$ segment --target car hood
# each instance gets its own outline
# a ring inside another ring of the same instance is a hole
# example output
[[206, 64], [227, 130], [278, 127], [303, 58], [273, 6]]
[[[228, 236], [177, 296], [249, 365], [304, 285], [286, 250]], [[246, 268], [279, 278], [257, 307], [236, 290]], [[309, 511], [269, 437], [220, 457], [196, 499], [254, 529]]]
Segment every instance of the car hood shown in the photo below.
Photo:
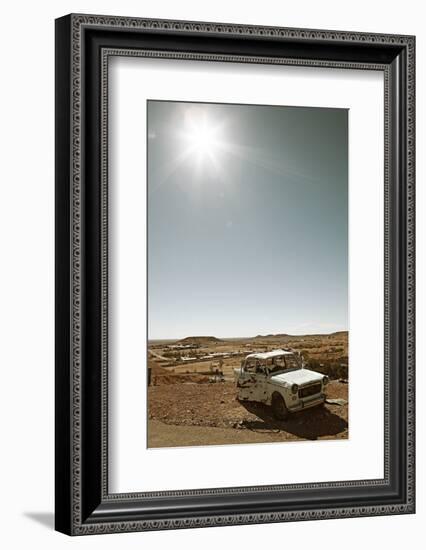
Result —
[[317, 382], [323, 379], [324, 375], [307, 369], [300, 369], [292, 371], [285, 373], [281, 373], [271, 376], [271, 381], [278, 384], [283, 385], [290, 384], [298, 384], [299, 386], [303, 386], [315, 382]]

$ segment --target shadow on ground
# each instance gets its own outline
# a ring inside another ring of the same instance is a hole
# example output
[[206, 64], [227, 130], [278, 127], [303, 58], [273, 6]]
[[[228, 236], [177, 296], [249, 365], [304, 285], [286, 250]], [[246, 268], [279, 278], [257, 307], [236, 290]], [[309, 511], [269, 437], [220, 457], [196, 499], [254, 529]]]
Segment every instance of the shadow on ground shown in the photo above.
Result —
[[258, 432], [269, 431], [279, 432], [284, 431], [295, 435], [298, 437], [310, 440], [315, 440], [321, 437], [334, 436], [345, 431], [349, 424], [341, 417], [333, 413], [325, 407], [318, 407], [294, 413], [286, 421], [281, 421], [274, 418], [269, 407], [263, 404], [254, 402], [240, 402], [243, 407], [249, 412], [257, 416], [260, 420], [246, 421], [242, 421], [241, 427]]
[[38, 523], [48, 528], [53, 530], [54, 528], [54, 514], [51, 512], [25, 512], [24, 515], [28, 518], [29, 518]]

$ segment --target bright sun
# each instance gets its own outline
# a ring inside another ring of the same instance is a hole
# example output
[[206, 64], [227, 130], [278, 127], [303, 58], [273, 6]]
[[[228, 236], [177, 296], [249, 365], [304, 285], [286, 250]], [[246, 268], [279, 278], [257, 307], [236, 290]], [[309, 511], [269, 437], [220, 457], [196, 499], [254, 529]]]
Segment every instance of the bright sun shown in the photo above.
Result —
[[208, 154], [215, 148], [216, 144], [216, 139], [214, 129], [206, 125], [194, 129], [190, 140], [195, 151], [199, 153], [202, 157]]
[[210, 159], [214, 164], [217, 159], [217, 155], [223, 144], [220, 133], [222, 125], [212, 121], [208, 116], [206, 112], [197, 110], [190, 112], [186, 118], [185, 131], [181, 134], [186, 146], [185, 156], [194, 158], [201, 164]]

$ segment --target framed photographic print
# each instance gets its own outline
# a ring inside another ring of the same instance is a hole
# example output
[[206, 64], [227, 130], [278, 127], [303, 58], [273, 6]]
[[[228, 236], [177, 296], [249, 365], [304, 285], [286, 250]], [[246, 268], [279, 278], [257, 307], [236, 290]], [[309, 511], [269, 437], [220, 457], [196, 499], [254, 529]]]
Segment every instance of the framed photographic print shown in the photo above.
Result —
[[415, 41], [413, 36], [386, 35], [72, 14], [56, 20], [56, 530], [73, 535], [414, 513], [414, 219]]

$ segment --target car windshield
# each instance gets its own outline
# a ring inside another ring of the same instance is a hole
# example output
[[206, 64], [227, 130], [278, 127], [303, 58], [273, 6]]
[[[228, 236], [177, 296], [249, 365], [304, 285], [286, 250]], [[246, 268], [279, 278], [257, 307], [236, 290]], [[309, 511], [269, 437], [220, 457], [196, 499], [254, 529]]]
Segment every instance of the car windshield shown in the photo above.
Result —
[[297, 358], [294, 354], [288, 354], [286, 355], [278, 356], [273, 358], [272, 365], [269, 370], [270, 374], [274, 374], [281, 371], [300, 368]]

